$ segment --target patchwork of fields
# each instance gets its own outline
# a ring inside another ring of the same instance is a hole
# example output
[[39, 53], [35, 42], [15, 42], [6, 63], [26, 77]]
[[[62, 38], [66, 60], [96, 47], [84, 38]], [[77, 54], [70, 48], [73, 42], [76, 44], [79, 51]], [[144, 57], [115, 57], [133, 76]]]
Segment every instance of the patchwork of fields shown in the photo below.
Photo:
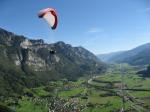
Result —
[[24, 95], [17, 101], [13, 103], [14, 99], [9, 98], [6, 102], [6, 106], [7, 105], [12, 108], [18, 112], [46, 112], [49, 110], [53, 110], [56, 112], [111, 112], [119, 112], [123, 107], [126, 112], [148, 112], [150, 109], [150, 78], [145, 78], [141, 77], [136, 74], [137, 70], [133, 67], [127, 66], [122, 66], [123, 70], [121, 70], [118, 66], [116, 67], [108, 70], [106, 74], [100, 75], [91, 75], [91, 77], [83, 77], [79, 79], [79, 80], [75, 82], [69, 81], [66, 79], [59, 81], [50, 82], [49, 85], [36, 88], [29, 89], [25, 89], [24, 91]]

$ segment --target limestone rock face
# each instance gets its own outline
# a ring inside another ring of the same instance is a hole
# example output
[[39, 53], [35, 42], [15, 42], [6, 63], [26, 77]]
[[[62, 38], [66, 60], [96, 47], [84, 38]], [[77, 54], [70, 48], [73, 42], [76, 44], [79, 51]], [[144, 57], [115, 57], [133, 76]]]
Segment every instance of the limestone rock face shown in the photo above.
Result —
[[26, 49], [31, 46], [32, 46], [32, 43], [27, 39], [26, 39], [22, 42], [21, 42], [20, 46], [25, 49]]
[[[12, 95], [13, 93], [16, 97], [16, 93], [20, 95], [21, 94], [23, 94], [23, 90], [27, 88], [31, 88], [38, 87], [40, 86], [49, 84], [50, 81], [63, 79], [72, 80], [76, 80], [84, 75], [99, 74], [105, 70], [105, 64], [98, 60], [95, 55], [88, 51], [82, 47], [73, 47], [70, 45], [63, 42], [59, 42], [51, 44], [43, 43], [45, 42], [41, 39], [37, 40], [32, 40], [23, 36], [16, 35], [0, 28], [0, 89], [0, 96], [14, 96]], [[52, 50], [56, 51], [55, 53], [51, 53]]]
[[[96, 56], [87, 50], [82, 47], [73, 47], [70, 45], [60, 41], [60, 42], [55, 43], [51, 44], [43, 43], [45, 42], [41, 39], [37, 40], [32, 40], [27, 38], [23, 36], [19, 36], [5, 30], [1, 29], [0, 30], [0, 49], [1, 47], [0, 56], [4, 57], [11, 62], [12, 62], [18, 67], [19, 67], [24, 70], [24, 68], [28, 67], [34, 71], [38, 72], [52, 71], [58, 74], [67, 75], [76, 75], [85, 74], [98, 73], [103, 71], [104, 63], [98, 60]], [[55, 49], [56, 53], [51, 55], [50, 51]]]
[[[27, 57], [26, 64], [32, 68], [33, 70], [38, 71], [45, 71], [47, 67], [45, 60], [39, 57], [34, 53], [31, 51], [29, 51], [27, 55], [28, 59]], [[49, 67], [49, 69], [50, 69], [50, 68]]]

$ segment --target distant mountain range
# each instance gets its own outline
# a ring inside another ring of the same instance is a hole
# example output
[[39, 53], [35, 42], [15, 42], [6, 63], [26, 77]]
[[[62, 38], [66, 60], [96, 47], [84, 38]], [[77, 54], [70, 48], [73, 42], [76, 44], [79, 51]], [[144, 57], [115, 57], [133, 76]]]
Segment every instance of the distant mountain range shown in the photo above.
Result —
[[115, 56], [120, 54], [124, 52], [122, 51], [118, 51], [120, 52], [114, 52], [106, 54], [100, 54], [96, 56], [101, 60], [105, 62], [108, 62], [111, 58], [115, 57]]
[[98, 55], [98, 58], [105, 62], [116, 63], [127, 63], [133, 65], [149, 65], [150, 63], [150, 43], [148, 43], [143, 45], [142, 45], [131, 50], [119, 52], [112, 53], [106, 54]]
[[[61, 79], [66, 78], [70, 80], [75, 80], [80, 77], [84, 75], [88, 75], [92, 73], [98, 73], [98, 74], [104, 71], [105, 71], [105, 64], [99, 60], [96, 56], [87, 50], [82, 47], [73, 47], [70, 45], [63, 42], [59, 42], [52, 44], [48, 44], [43, 42], [45, 41], [41, 40], [32, 40], [25, 37], [16, 35], [3, 29], [0, 29], [0, 89], [0, 96], [4, 96], [13, 95], [12, 93], [22, 93], [23, 88], [29, 87], [33, 87], [41, 85], [47, 84], [52, 80], [57, 80]], [[51, 54], [50, 52], [53, 48], [56, 52], [55, 54]]]

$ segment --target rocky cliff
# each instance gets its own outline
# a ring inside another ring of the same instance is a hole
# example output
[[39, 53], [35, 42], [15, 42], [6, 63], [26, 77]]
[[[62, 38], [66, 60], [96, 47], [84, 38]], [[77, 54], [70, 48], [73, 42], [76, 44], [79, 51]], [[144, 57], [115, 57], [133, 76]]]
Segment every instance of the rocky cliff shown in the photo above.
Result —
[[[59, 42], [52, 44], [47, 44], [42, 40], [32, 40], [27, 38], [23, 36], [19, 36], [17, 35], [2, 29], [0, 29], [0, 72], [4, 75], [0, 75], [1, 84], [4, 85], [10, 89], [15, 88], [15, 85], [19, 85], [20, 88], [23, 88], [24, 86], [31, 87], [39, 85], [48, 83], [51, 80], [55, 80], [59, 79], [66, 78], [70, 80], [75, 80], [79, 77], [93, 73], [100, 73], [104, 71], [105, 69], [105, 64], [98, 60], [96, 56], [82, 47], [73, 47], [70, 45], [63, 42]], [[50, 53], [50, 52], [52, 49], [56, 51], [55, 55]], [[5, 86], [1, 86], [1, 90], [5, 90]]]

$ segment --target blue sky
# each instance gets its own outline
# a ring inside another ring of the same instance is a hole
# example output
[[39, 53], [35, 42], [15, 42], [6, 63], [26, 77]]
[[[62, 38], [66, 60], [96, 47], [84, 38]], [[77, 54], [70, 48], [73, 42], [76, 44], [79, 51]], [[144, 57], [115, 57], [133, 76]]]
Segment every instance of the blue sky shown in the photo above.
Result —
[[[20, 35], [24, 35], [27, 37], [34, 39], [39, 39], [39, 38], [43, 39], [48, 43], [54, 42], [61, 41], [71, 44], [74, 46], [82, 46], [96, 54], [112, 52], [117, 51], [130, 49], [142, 44], [150, 42], [150, 0], [0, 0], [0, 27]], [[58, 13], [59, 22], [58, 27], [55, 31], [52, 31], [44, 20], [38, 19], [37, 15], [38, 11], [42, 9], [48, 7], [52, 7], [56, 9]]]

